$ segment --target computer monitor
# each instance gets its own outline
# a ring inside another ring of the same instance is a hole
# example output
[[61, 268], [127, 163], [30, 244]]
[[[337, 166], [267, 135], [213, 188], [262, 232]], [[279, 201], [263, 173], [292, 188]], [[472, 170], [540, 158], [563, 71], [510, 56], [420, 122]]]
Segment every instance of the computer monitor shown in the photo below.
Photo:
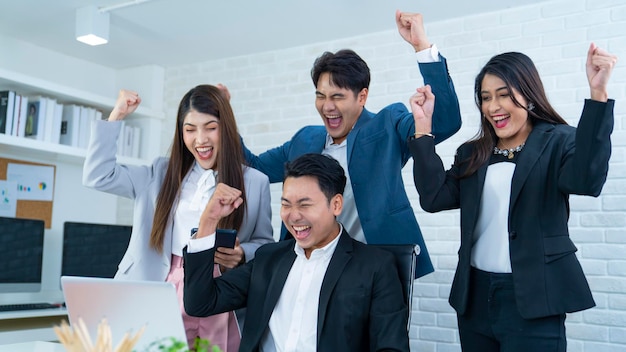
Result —
[[113, 278], [120, 262], [128, 246], [133, 226], [106, 224], [85, 223], [77, 222], [65, 222], [63, 234], [63, 248], [61, 276], [77, 276], [90, 277]]
[[17, 292], [37, 292], [41, 290], [42, 269], [42, 265], [44, 242], [44, 220], [0, 217], [0, 269], [0, 293]]

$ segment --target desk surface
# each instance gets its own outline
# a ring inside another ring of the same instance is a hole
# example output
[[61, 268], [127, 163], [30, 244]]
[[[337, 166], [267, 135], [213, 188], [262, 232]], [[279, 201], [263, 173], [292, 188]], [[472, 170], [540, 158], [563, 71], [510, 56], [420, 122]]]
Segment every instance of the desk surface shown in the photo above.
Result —
[[27, 342], [19, 343], [4, 345], [0, 345], [0, 352], [66, 352], [66, 351], [62, 344], [58, 343], [50, 342], [34, 341], [32, 342]]
[[18, 319], [36, 317], [59, 316], [67, 316], [67, 310], [64, 306], [60, 308], [39, 309], [33, 310], [28, 310], [6, 311], [0, 312], [0, 320], [13, 319]]

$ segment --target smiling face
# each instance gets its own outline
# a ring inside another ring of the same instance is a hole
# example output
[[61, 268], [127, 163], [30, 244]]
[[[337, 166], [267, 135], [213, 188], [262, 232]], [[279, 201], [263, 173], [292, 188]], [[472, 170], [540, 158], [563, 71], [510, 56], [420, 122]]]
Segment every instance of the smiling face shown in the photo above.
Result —
[[308, 259], [313, 250], [324, 247], [339, 235], [340, 228], [336, 218], [342, 211], [343, 197], [339, 194], [334, 195], [329, 201], [325, 194], [321, 191], [317, 178], [310, 176], [302, 176], [300, 177], [287, 177], [283, 184], [280, 215], [284, 224], [295, 239], [299, 246], [303, 248]]
[[494, 130], [499, 140], [498, 147], [507, 149], [514, 148], [525, 142], [532, 129], [531, 119], [529, 119], [527, 110], [516, 105], [512, 97], [513, 95], [517, 101], [524, 106], [528, 104], [527, 100], [518, 92], [514, 89], [509, 89], [504, 81], [495, 75], [489, 74], [485, 74], [481, 84], [480, 92], [481, 96], [481, 111]]
[[319, 113], [322, 118], [327, 131], [333, 139], [334, 143], [339, 144], [344, 141], [358, 119], [364, 107], [368, 91], [365, 87], [357, 94], [350, 90], [345, 88], [340, 88], [331, 82], [331, 74], [327, 72], [321, 74], [316, 86], [316, 99], [315, 104]]
[[211, 169], [215, 169], [217, 165], [217, 157], [219, 150], [219, 143], [220, 139], [219, 128], [219, 119], [212, 115], [198, 112], [194, 110], [190, 110], [185, 117], [183, 123], [183, 140], [185, 145], [190, 152], [201, 167], [206, 170]]

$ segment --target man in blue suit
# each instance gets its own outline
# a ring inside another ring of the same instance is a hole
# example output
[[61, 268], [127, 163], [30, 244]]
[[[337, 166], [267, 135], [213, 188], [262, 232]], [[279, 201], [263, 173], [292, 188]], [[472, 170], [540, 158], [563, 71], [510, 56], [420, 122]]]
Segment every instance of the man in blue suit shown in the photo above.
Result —
[[[400, 34], [415, 49], [424, 83], [429, 84], [437, 97], [434, 113], [432, 134], [425, 131], [416, 131], [413, 116], [401, 102], [387, 106], [376, 114], [365, 109], [371, 75], [367, 64], [353, 50], [341, 50], [335, 53], [325, 52], [315, 61], [311, 74], [316, 90], [315, 104], [325, 126], [307, 126], [298, 131], [291, 139], [282, 145], [257, 155], [245, 148], [247, 163], [269, 176], [270, 182], [282, 182], [285, 163], [307, 153], [320, 153], [329, 155], [338, 160], [346, 172], [348, 179], [344, 193], [344, 210], [338, 219], [352, 237], [364, 243], [379, 244], [416, 244], [420, 247], [415, 277], [420, 277], [434, 271], [431, 261], [402, 180], [401, 170], [411, 156], [407, 144], [408, 140], [417, 136], [427, 135], [435, 139], [435, 143], [443, 141], [459, 130], [461, 122], [458, 100], [444, 59], [429, 42], [424, 29], [421, 14], [396, 12], [396, 21]], [[281, 240], [287, 233], [283, 227]]]

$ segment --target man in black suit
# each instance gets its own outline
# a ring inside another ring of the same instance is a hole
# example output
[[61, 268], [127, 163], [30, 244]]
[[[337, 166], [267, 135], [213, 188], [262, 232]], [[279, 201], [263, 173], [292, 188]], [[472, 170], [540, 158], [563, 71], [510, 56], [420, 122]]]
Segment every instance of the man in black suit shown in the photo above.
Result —
[[219, 255], [214, 248], [216, 224], [220, 218], [227, 215], [243, 203], [238, 190], [220, 183], [201, 217], [199, 230], [184, 254], [185, 269], [184, 302], [188, 315], [204, 316], [246, 307], [247, 312], [239, 351], [266, 351], [287, 350], [318, 351], [410, 351], [407, 328], [407, 310], [393, 256], [386, 251], [369, 246], [352, 239], [335, 218], [341, 213], [346, 179], [343, 169], [336, 160], [322, 154], [305, 154], [286, 165], [286, 172], [281, 200], [281, 219], [295, 239], [261, 246], [256, 252], [255, 259], [216, 278], [212, 276], [215, 255]]

